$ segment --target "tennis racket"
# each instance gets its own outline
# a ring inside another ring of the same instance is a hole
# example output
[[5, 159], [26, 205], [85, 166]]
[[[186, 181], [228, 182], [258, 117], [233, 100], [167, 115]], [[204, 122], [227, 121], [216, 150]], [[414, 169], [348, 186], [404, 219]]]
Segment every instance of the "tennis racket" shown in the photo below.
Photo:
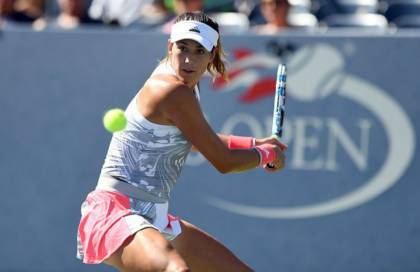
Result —
[[[283, 64], [279, 64], [277, 70], [276, 83], [276, 87], [274, 101], [273, 117], [272, 128], [272, 135], [278, 138], [282, 138], [283, 128], [283, 124], [285, 113], [286, 88], [286, 66]], [[266, 166], [273, 169], [273, 165], [269, 164]]]

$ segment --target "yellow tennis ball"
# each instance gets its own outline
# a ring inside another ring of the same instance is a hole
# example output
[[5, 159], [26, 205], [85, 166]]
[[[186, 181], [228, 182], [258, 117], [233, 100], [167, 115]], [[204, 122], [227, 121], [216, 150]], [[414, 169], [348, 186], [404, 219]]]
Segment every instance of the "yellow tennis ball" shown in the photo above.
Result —
[[103, 118], [103, 124], [106, 129], [110, 132], [112, 133], [124, 130], [127, 124], [127, 120], [126, 118], [123, 110], [118, 108], [108, 110], [104, 115]]

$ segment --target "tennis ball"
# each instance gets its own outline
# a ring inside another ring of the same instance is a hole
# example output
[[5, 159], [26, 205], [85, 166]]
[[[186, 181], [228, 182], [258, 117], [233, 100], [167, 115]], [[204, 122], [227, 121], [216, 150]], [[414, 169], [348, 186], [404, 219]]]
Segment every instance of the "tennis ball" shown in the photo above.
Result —
[[104, 115], [103, 118], [103, 124], [106, 129], [110, 132], [112, 133], [120, 131], [125, 129], [127, 123], [127, 119], [126, 118], [123, 110], [118, 108], [108, 110]]

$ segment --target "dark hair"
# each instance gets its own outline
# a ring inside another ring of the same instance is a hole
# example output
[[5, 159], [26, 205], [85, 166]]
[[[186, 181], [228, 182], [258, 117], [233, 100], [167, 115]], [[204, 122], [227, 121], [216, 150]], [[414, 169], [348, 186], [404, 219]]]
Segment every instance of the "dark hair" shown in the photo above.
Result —
[[213, 19], [203, 12], [187, 12], [180, 15], [175, 19], [174, 24], [179, 22], [182, 21], [197, 21], [206, 24], [212, 28], [216, 31], [219, 32], [219, 26], [217, 22]]
[[215, 50], [215, 55], [212, 63], [208, 64], [207, 71], [213, 76], [218, 74], [227, 80], [227, 74], [225, 64], [225, 60], [226, 56], [224, 51], [221, 45], [220, 38], [219, 26], [217, 22], [213, 19], [203, 12], [187, 12], [180, 15], [175, 19], [174, 23], [182, 21], [197, 21], [205, 24], [209, 26], [219, 33], [219, 38], [216, 47], [212, 49]]

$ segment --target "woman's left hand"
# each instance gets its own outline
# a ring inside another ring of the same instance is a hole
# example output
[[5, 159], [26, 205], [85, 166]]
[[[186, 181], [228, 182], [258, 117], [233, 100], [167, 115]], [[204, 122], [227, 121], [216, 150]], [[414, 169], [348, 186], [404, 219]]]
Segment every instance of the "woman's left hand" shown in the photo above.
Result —
[[257, 137], [255, 140], [255, 145], [258, 146], [264, 144], [271, 144], [276, 145], [284, 152], [286, 151], [288, 147], [285, 143], [281, 142], [278, 138], [274, 136], [269, 136], [271, 137], [262, 138], [258, 139]]

